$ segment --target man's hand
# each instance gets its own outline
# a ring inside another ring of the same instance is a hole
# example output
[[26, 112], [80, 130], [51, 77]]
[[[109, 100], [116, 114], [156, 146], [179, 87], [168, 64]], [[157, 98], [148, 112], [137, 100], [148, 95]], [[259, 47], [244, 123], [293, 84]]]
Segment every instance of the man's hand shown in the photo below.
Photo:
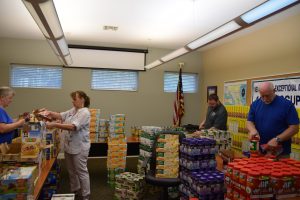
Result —
[[205, 127], [204, 126], [205, 122], [203, 122], [199, 125], [199, 129], [204, 129]]
[[278, 142], [277, 142], [276, 138], [274, 138], [270, 140], [267, 144], [272, 147], [277, 147], [278, 146]]
[[256, 137], [256, 139], [257, 137], [259, 141], [260, 139], [259, 133], [255, 131], [256, 132], [249, 132], [248, 135], [248, 139], [251, 140]]

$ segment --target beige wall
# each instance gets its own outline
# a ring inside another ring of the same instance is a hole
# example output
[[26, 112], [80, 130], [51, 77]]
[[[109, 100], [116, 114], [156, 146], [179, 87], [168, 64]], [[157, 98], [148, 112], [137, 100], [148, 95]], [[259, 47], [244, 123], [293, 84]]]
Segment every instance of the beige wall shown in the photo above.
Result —
[[[65, 110], [71, 107], [71, 102], [68, 94], [73, 90], [82, 89], [90, 95], [92, 102], [90, 107], [102, 109], [102, 117], [107, 118], [109, 114], [120, 113], [125, 113], [127, 116], [127, 131], [131, 125], [171, 125], [172, 113], [172, 105], [175, 93], [163, 93], [163, 71], [178, 71], [177, 63], [182, 61], [186, 63], [184, 68], [184, 72], [194, 72], [199, 73], [199, 89], [197, 94], [185, 94], [185, 101], [186, 115], [184, 116], [183, 123], [190, 123], [197, 124], [200, 118], [202, 119], [206, 110], [206, 87], [212, 85], [217, 85], [220, 98], [223, 99], [223, 87], [225, 81], [289, 73], [296, 72], [300, 72], [300, 14], [289, 18], [277, 24], [270, 25], [267, 27], [217, 47], [201, 52], [201, 59], [199, 52], [195, 52], [149, 71], [139, 73], [139, 92], [103, 91], [90, 90], [90, 77], [91, 71], [87, 69], [76, 69], [64, 68], [63, 73], [63, 87], [61, 90], [41, 89], [16, 89], [17, 93], [14, 101], [8, 109], [9, 113], [14, 116], [21, 112], [29, 111], [35, 108], [46, 107], [50, 109], [60, 111]], [[0, 85], [9, 85], [9, 63], [17, 63], [55, 65], [60, 64], [46, 41], [0, 39]], [[168, 50], [158, 49], [150, 49], [146, 59], [148, 63], [168, 53]]]
[[[91, 98], [91, 108], [100, 108], [102, 111], [102, 118], [108, 118], [109, 114], [126, 113], [127, 132], [132, 125], [149, 125], [170, 126], [172, 123], [172, 107], [175, 97], [175, 93], [163, 93], [163, 71], [178, 71], [178, 62], [185, 62], [183, 72], [194, 72], [198, 73], [201, 66], [199, 53], [195, 52], [181, 58], [149, 71], [139, 73], [139, 88], [137, 92], [107, 91], [90, 90], [90, 83], [91, 69], [85, 69], [63, 68], [63, 85], [62, 89], [15, 89], [17, 93], [12, 104], [7, 109], [10, 115], [15, 116], [19, 113], [32, 110], [36, 108], [46, 107], [52, 110], [61, 111], [68, 109], [72, 106], [69, 92], [80, 89], [86, 91]], [[0, 85], [9, 85], [9, 69], [10, 63], [38, 64], [49, 65], [59, 65], [59, 62], [46, 41], [0, 39]], [[185, 94], [185, 104], [186, 114], [183, 119], [183, 123], [198, 123], [200, 106], [199, 100], [200, 98], [200, 92], [193, 94]], [[169, 52], [168, 50], [156, 49], [150, 49], [146, 59], [148, 63], [164, 55]]]
[[[224, 81], [243, 79], [296, 72], [300, 72], [300, 15], [296, 15], [288, 18], [281, 22], [267, 27], [258, 31], [242, 37], [218, 47], [202, 52], [201, 56], [203, 69], [202, 73], [203, 79], [203, 85], [201, 85], [201, 89], [205, 92], [207, 86], [214, 85], [218, 85], [218, 94], [222, 100], [223, 98]], [[201, 110], [205, 110], [206, 106], [205, 100], [206, 98], [206, 93], [201, 93]], [[205, 113], [201, 112], [201, 117], [203, 117]]]

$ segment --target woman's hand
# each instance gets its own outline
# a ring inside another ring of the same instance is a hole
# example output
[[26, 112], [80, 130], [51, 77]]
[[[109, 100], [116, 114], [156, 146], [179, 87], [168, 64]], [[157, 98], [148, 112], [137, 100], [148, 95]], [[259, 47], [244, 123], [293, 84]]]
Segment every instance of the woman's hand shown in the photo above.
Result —
[[46, 125], [46, 127], [50, 129], [55, 128], [57, 123], [53, 122], [47, 122]]
[[49, 121], [56, 120], [61, 120], [61, 116], [60, 113], [46, 110], [40, 113], [39, 114], [43, 116], [45, 117], [43, 118], [47, 118], [45, 119]]
[[18, 124], [18, 128], [19, 127], [25, 124], [25, 119], [24, 118], [20, 118], [15, 122]]
[[46, 110], [48, 109], [43, 109], [43, 111], [39, 112], [40, 115], [48, 117], [51, 117], [51, 111]]

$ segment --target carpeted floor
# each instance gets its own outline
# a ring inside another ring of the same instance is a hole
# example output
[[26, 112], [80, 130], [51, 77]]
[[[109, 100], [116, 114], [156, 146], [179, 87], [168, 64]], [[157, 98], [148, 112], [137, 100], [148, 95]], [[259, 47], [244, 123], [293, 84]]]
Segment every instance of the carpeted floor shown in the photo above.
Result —
[[[90, 158], [88, 161], [88, 167], [90, 176], [91, 192], [90, 200], [113, 200], [114, 198], [114, 192], [112, 188], [107, 184], [107, 175], [106, 158]], [[66, 193], [70, 193], [69, 184], [69, 180], [67, 171], [64, 160], [60, 160], [61, 166], [61, 179], [59, 188], [57, 192], [58, 193], [62, 194]], [[137, 157], [129, 157], [131, 158], [127, 158], [126, 167], [126, 171], [132, 172], [136, 173], [137, 169]], [[150, 200], [155, 200], [159, 199], [159, 193], [157, 194], [146, 195], [145, 199]]]

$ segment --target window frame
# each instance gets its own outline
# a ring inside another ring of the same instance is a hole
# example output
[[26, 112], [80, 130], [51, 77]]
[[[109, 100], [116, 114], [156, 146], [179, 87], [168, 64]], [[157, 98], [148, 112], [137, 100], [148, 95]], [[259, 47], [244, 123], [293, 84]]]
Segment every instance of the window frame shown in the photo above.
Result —
[[[188, 72], [182, 72], [182, 82], [184, 82], [183, 79], [184, 75], [191, 75], [195, 76], [195, 90], [193, 91], [184, 91], [184, 83], [183, 86], [183, 93], [195, 94], [198, 93], [199, 85], [199, 75], [198, 73]], [[175, 91], [166, 91], [165, 88], [165, 76], [167, 73], [176, 74], [178, 78], [179, 76], [179, 72], [177, 71], [164, 71], [163, 78], [163, 89], [164, 93], [176, 93], [177, 86], [178, 82], [178, 79], [177, 81], [175, 89]]]
[[[92, 68], [91, 71], [90, 88], [91, 90], [104, 91], [115, 91], [132, 92], [137, 92], [139, 88], [139, 71], [137, 70], [131, 70], [115, 69], [102, 68], [100, 69], [96, 68]], [[112, 88], [93, 88], [93, 72], [95, 71], [116, 71], [120, 73], [121, 72], [134, 72], [136, 75], [136, 88], [131, 90], [130, 89]]]
[[[14, 63], [10, 63], [9, 72], [9, 83], [10, 87], [14, 88], [23, 89], [51, 89], [58, 90], [63, 88], [63, 66], [59, 65], [52, 65], [34, 64], [26, 64]], [[13, 68], [17, 68], [15, 67], [33, 68], [38, 69], [36, 68], [55, 69], [53, 68], [59, 69], [61, 73], [61, 77], [60, 84], [58, 87], [45, 87], [37, 86], [39, 87], [25, 86], [14, 86], [12, 80], [12, 73]]]

